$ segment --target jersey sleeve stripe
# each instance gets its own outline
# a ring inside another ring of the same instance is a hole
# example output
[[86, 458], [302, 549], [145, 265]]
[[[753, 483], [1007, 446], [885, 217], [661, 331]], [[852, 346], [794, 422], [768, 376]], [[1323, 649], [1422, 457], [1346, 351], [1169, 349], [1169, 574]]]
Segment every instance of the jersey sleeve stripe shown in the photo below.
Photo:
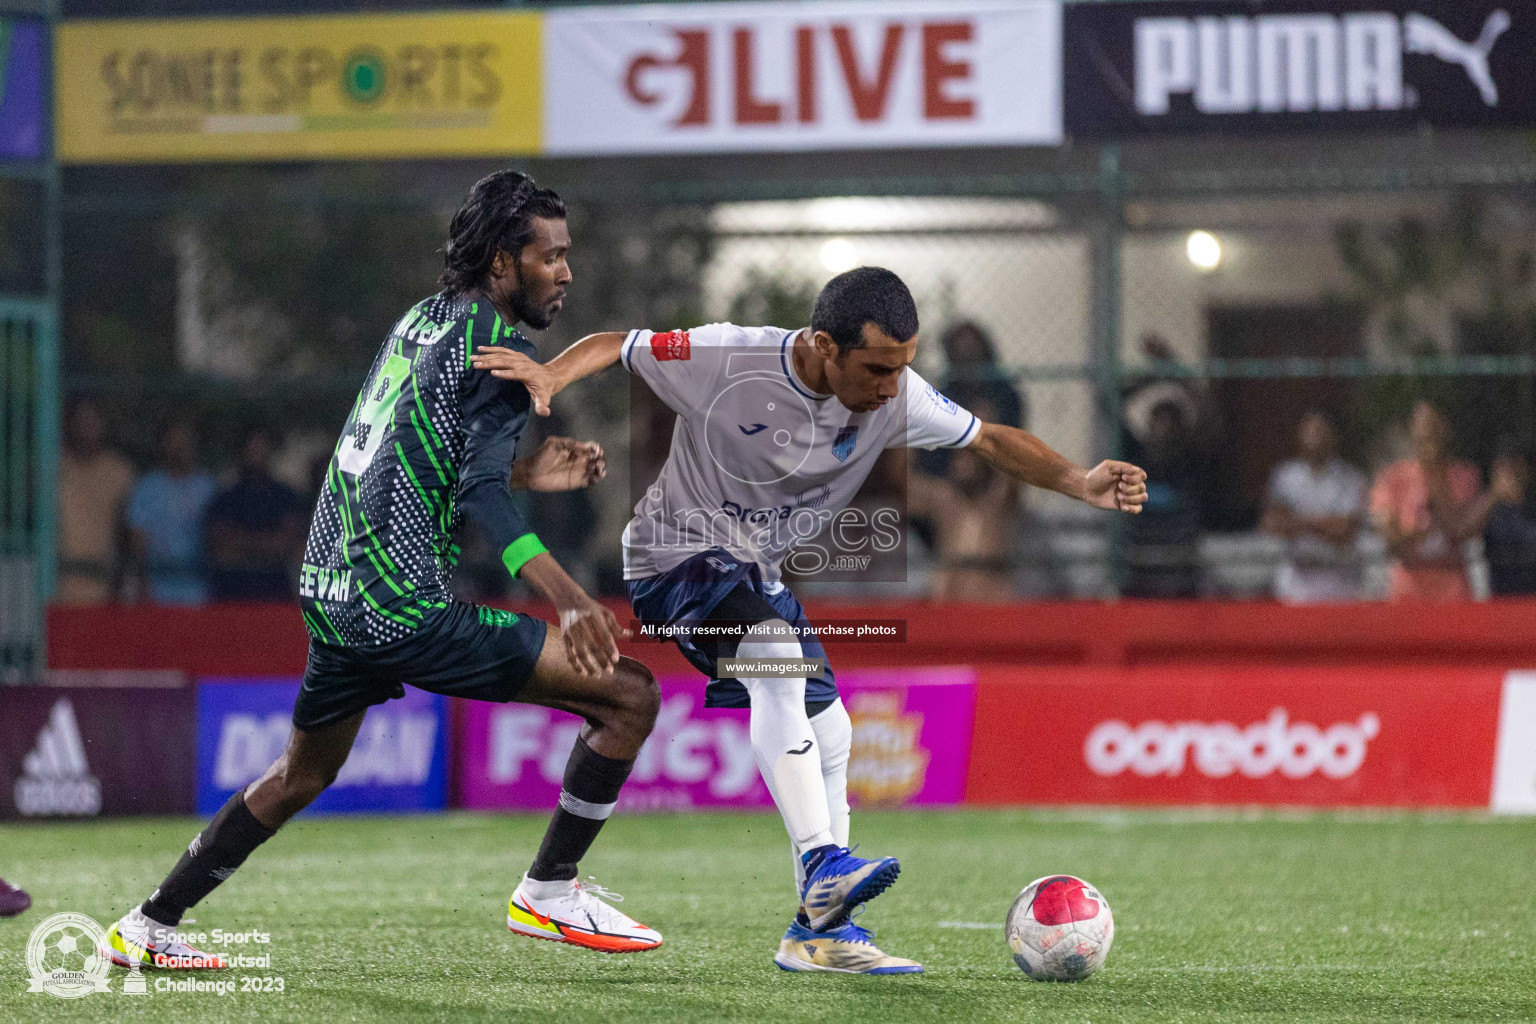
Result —
[[630, 331], [621, 348], [621, 359], [627, 371], [634, 372], [632, 357], [634, 347], [642, 330], [636, 329]]
[[959, 448], [966, 447], [974, 438], [975, 434], [979, 432], [981, 421], [973, 413], [969, 423], [959, 438], [948, 447]]

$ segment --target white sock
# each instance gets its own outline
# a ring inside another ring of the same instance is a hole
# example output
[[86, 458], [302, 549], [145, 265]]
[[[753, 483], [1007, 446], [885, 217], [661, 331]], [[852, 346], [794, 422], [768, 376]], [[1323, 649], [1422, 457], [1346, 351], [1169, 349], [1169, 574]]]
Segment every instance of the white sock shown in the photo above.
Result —
[[[805, 678], [762, 677], [740, 679], [751, 699], [750, 736], [757, 764], [799, 853], [834, 843], [817, 741], [804, 707]], [[738, 659], [802, 658], [802, 648], [784, 620], [770, 620], [752, 627], [737, 648]]]
[[[821, 752], [821, 769], [828, 807], [833, 841], [839, 847], [848, 847], [850, 830], [850, 810], [847, 798], [847, 772], [852, 736], [851, 721], [845, 707], [839, 699], [809, 720]], [[797, 894], [804, 888], [805, 868], [799, 852], [792, 848]]]
[[569, 894], [574, 887], [575, 883], [573, 879], [553, 880], [535, 880], [528, 877], [525, 873], [520, 883], [519, 887], [529, 898], [542, 901], [560, 898]]

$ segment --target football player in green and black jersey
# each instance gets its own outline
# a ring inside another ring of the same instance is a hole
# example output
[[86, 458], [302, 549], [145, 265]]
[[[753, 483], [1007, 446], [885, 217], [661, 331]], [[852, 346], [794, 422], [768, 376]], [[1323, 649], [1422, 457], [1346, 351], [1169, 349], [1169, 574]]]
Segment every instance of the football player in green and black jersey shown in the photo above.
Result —
[[[186, 945], [176, 931], [183, 914], [233, 873], [249, 854], [337, 778], [369, 706], [404, 695], [404, 684], [461, 698], [538, 704], [580, 714], [587, 722], [569, 758], [558, 805], [538, 854], [510, 898], [507, 922], [513, 931], [613, 953], [659, 947], [662, 936], [603, 901], [601, 888], [577, 881], [577, 865], [610, 814], [658, 710], [658, 692], [648, 670], [617, 652], [618, 621], [570, 578], [531, 531], [510, 489], [557, 490], [585, 486], [604, 474], [599, 446], [555, 438], [525, 459], [513, 461], [531, 409], [528, 390], [471, 366], [475, 346], [492, 344], [534, 354], [516, 324], [545, 329], [559, 310], [571, 276], [566, 259], [570, 243], [562, 200], [522, 174], [504, 170], [479, 181], [451, 222], [439, 294], [417, 304], [395, 324], [373, 363], [331, 460], [316, 508], [297, 590], [311, 645], [287, 748], [264, 775], [226, 803], [152, 895], [109, 930], [105, 953], [122, 966], [220, 967], [223, 961]], [[525, 580], [559, 611], [560, 624], [453, 600], [447, 585], [459, 552], [454, 536], [466, 515], [500, 552], [508, 572]]]

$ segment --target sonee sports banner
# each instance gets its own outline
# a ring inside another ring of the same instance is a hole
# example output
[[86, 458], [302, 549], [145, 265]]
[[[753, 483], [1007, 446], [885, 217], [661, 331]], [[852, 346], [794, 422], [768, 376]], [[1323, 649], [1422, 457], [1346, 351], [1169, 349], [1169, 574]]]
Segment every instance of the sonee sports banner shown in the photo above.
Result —
[[151, 20], [64, 21], [56, 35], [58, 154], [64, 163], [455, 157], [535, 153], [540, 146], [540, 16], [534, 12], [492, 11], [413, 14]]
[[1272, 0], [1219, 2], [1090, 3], [1068, 5], [1065, 16], [1064, 93], [1066, 131], [1071, 135], [1098, 136], [1163, 132], [1233, 132], [1405, 129], [1419, 123], [1458, 129], [1536, 125], [1536, 3], [1531, 0], [1460, 0], [1456, 2]]

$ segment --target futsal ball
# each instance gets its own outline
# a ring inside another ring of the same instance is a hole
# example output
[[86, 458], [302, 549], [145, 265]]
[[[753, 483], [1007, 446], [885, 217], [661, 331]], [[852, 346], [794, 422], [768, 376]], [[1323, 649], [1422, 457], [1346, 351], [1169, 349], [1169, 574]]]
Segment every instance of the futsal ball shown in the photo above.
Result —
[[1004, 929], [1015, 962], [1030, 979], [1041, 981], [1079, 981], [1101, 969], [1112, 943], [1114, 928], [1111, 911], [1102, 894], [1084, 880], [1068, 875], [1052, 875], [1035, 880], [1020, 893], [1008, 913]]

